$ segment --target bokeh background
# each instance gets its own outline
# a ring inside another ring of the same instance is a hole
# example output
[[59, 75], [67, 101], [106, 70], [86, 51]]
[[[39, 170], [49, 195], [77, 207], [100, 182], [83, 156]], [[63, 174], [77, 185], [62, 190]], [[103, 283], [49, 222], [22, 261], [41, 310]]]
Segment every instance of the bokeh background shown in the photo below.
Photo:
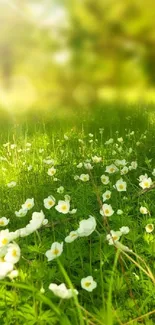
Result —
[[155, 0], [149, 0], [47, 0], [0, 0], [0, 104], [1, 110], [15, 111], [19, 114], [33, 110], [44, 110], [57, 111], [61, 116], [62, 108], [73, 108], [94, 106], [106, 101], [122, 100], [127, 102], [144, 101], [155, 102]]

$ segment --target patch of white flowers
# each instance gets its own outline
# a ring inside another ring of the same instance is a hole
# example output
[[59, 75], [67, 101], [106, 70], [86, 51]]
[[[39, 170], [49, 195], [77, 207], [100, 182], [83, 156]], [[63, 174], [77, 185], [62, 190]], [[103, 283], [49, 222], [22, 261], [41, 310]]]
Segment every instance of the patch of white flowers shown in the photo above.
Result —
[[108, 190], [104, 192], [102, 196], [103, 202], [105, 202], [105, 201], [110, 199], [111, 197], [111, 191]]
[[0, 218], [0, 227], [2, 227], [8, 225], [8, 224], [10, 220], [5, 217], [1, 217], [3, 218]]
[[112, 174], [118, 171], [118, 169], [114, 164], [110, 164], [112, 165], [106, 166], [106, 168], [105, 172], [111, 174]]
[[68, 214], [70, 209], [70, 202], [65, 200], [59, 200], [57, 206], [56, 204], [55, 208], [59, 213], [65, 214]]
[[128, 190], [127, 189], [127, 184], [125, 181], [124, 182], [122, 178], [120, 179], [116, 182], [115, 187], [117, 190], [118, 191], [120, 192]]
[[47, 257], [48, 261], [52, 261], [54, 259], [58, 257], [62, 254], [63, 250], [63, 241], [62, 243], [54, 242], [51, 246], [51, 247], [47, 252], [46, 250], [45, 256]]
[[8, 188], [12, 188], [16, 186], [18, 184], [14, 181], [12, 181], [8, 183], [7, 186]]
[[9, 229], [1, 230], [0, 233], [0, 280], [5, 278], [7, 276], [11, 278], [9, 279], [12, 279], [17, 276], [18, 276], [18, 271], [14, 269], [15, 264], [19, 261], [21, 253], [19, 245], [15, 242], [16, 239], [20, 237], [24, 237], [29, 235], [36, 231], [38, 229], [43, 225], [45, 225], [48, 221], [45, 217], [42, 211], [40, 212], [34, 212], [30, 221], [24, 228], [21, 228], [13, 232], [10, 232]]
[[[79, 182], [78, 184], [80, 188], [88, 185], [83, 183], [91, 182], [91, 178], [95, 175], [101, 191], [99, 195], [102, 199], [100, 202], [100, 213], [105, 221], [108, 217], [109, 225], [114, 217], [122, 221], [126, 211], [122, 203], [129, 198], [116, 192], [126, 192], [128, 187], [127, 179], [130, 173], [133, 174], [138, 166], [137, 160], [127, 161], [134, 153], [132, 148], [128, 148], [126, 156], [128, 159], [122, 159], [124, 147], [124, 139], [117, 134], [117, 144], [112, 137], [105, 142], [106, 150], [110, 150], [111, 154], [111, 158], [106, 161], [106, 157], [102, 156], [101, 152], [96, 153], [95, 145], [97, 140], [91, 132], [88, 136], [88, 142], [92, 145], [88, 146], [93, 149], [88, 159], [82, 155], [78, 162], [74, 162], [74, 166], [79, 170], [79, 175], [71, 175], [72, 179]], [[0, 280], [6, 277], [13, 279], [19, 275], [15, 265], [20, 261], [21, 249], [15, 240], [19, 238], [28, 236], [36, 231], [48, 223], [48, 219], [46, 219], [43, 210], [39, 212], [34, 212], [28, 224], [24, 227], [12, 232], [7, 229], [0, 231]], [[57, 217], [58, 213], [65, 215], [70, 214], [69, 219], [72, 219], [77, 210], [74, 206], [72, 207], [71, 199], [69, 195], [65, 195], [60, 200], [60, 194], [63, 194], [66, 189], [67, 185], [63, 186], [58, 186], [64, 182], [53, 176], [57, 173], [56, 162], [51, 156], [45, 156], [46, 149], [40, 148], [38, 153], [47, 158], [42, 159], [40, 155], [42, 167], [49, 168], [44, 172], [55, 182], [59, 181], [61, 182], [56, 188], [54, 196], [49, 193], [43, 200], [43, 205], [47, 213], [55, 211]], [[55, 241], [49, 245], [48, 249], [44, 253], [46, 261], [51, 262], [60, 257], [63, 253], [66, 245], [72, 243], [76, 240], [84, 241], [83, 237], [89, 237], [96, 229], [97, 225], [95, 216], [90, 215], [87, 219], [79, 220], [76, 229], [72, 229], [62, 241]], [[132, 250], [123, 244], [124, 237], [129, 234], [130, 230], [127, 225], [120, 227], [117, 231], [113, 230], [109, 227], [108, 233], [106, 236], [106, 240], [110, 246], [114, 246], [119, 249], [126, 252], [132, 252]], [[56, 296], [62, 299], [69, 299], [79, 294], [75, 288], [67, 288], [65, 283], [55, 284], [57, 283], [50, 283], [49, 288]], [[81, 278], [81, 288], [91, 293], [97, 287], [97, 283], [91, 275]], [[15, 212], [16, 217], [21, 218], [25, 216], [34, 206], [34, 198], [28, 198], [21, 206], [20, 210]], [[152, 179], [146, 174], [138, 176], [139, 186], [143, 189], [147, 189], [151, 187], [153, 183]], [[144, 223], [143, 227], [150, 238], [155, 226], [150, 219], [148, 224]], [[9, 223], [10, 219], [5, 217], [0, 217], [0, 227], [6, 227]], [[142, 215], [150, 215], [148, 208], [144, 206], [140, 206], [139, 211]], [[112, 198], [119, 195], [120, 202], [111, 205], [106, 202]], [[17, 151], [16, 144], [7, 143], [2, 146], [5, 148]], [[18, 153], [30, 151], [31, 143], [26, 143], [25, 149], [18, 149]], [[27, 160], [25, 157], [22, 165], [26, 167], [26, 170], [31, 171], [33, 167], [27, 164]], [[78, 139], [78, 145], [82, 151], [85, 146], [83, 139]], [[6, 183], [8, 188], [13, 188], [18, 184], [14, 181]], [[64, 133], [64, 138], [63, 142], [70, 141], [70, 137]], [[96, 176], [95, 171], [102, 167], [102, 174]], [[7, 163], [7, 157], [0, 156], [0, 161]], [[134, 135], [134, 130], [126, 136], [130, 137]], [[63, 155], [65, 150], [63, 149], [59, 151]], [[152, 175], [155, 176], [155, 167], [152, 172]], [[4, 176], [7, 169], [3, 167]], [[102, 135], [104, 129], [99, 133]], [[145, 201], [141, 204], [145, 205]], [[104, 162], [107, 161], [107, 166]], [[140, 141], [137, 145], [139, 147]]]
[[53, 176], [56, 174], [56, 170], [52, 165], [52, 167], [48, 169], [47, 174], [52, 177]]
[[85, 290], [89, 292], [92, 292], [97, 286], [96, 280], [95, 282], [92, 276], [87, 276], [86, 278], [82, 278], [81, 281], [81, 287]]
[[139, 178], [139, 186], [143, 189], [145, 189], [150, 188], [153, 183], [151, 178], [147, 176], [149, 175], [146, 174], [145, 175], [141, 175]]
[[100, 210], [100, 214], [104, 217], [109, 217], [113, 215], [114, 213], [114, 211], [111, 205], [105, 204], [103, 204], [101, 209]]
[[55, 284], [56, 283], [51, 283], [49, 286], [49, 288], [53, 293], [55, 295], [62, 299], [69, 299], [73, 297], [74, 295], [78, 295], [78, 291], [75, 289], [67, 289], [66, 285], [63, 283], [59, 285]]
[[148, 233], [152, 233], [154, 230], [154, 225], [152, 224], [147, 224], [145, 227], [146, 232]]
[[102, 184], [106, 185], [110, 182], [109, 177], [103, 174], [101, 177], [101, 180]]
[[89, 178], [89, 174], [81, 174], [79, 177], [80, 180], [84, 182], [85, 182], [89, 181], [90, 177]]
[[34, 198], [30, 198], [32, 199], [27, 199], [23, 205], [22, 203], [22, 206], [20, 210], [19, 211], [15, 211], [16, 218], [17, 217], [22, 217], [26, 216], [27, 212], [33, 208], [34, 206]]
[[56, 201], [54, 197], [51, 195], [49, 196], [48, 197], [44, 199], [44, 206], [46, 209], [50, 209], [54, 206]]

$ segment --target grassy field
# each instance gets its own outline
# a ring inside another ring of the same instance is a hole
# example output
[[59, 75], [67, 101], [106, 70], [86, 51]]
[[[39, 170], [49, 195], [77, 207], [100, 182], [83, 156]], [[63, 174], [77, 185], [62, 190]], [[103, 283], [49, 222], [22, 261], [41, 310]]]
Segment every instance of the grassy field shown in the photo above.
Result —
[[[42, 114], [36, 111], [25, 116], [15, 116], [9, 112], [1, 110], [0, 159], [0, 306], [0, 324], [17, 325], [53, 325], [117, 325], [137, 324], [153, 325], [155, 321], [155, 296], [154, 259], [155, 253], [154, 218], [155, 202], [154, 198], [155, 166], [155, 115], [153, 106], [124, 106], [116, 103], [84, 110], [80, 109], [55, 111], [50, 109]], [[62, 283], [66, 285], [58, 288]]]

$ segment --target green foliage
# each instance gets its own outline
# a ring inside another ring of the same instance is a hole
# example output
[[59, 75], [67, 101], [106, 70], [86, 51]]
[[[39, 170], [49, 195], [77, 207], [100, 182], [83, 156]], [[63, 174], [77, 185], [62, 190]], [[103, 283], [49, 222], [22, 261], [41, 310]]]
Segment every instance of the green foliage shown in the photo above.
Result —
[[127, 96], [129, 100], [134, 98], [145, 99], [145, 90], [150, 90], [149, 99], [154, 98], [152, 89], [155, 83], [154, 52], [155, 39], [154, 34], [155, 25], [154, 18], [155, 4], [153, 0], [146, 1], [98, 0], [81, 1], [77, 0], [69, 1], [55, 1], [16, 0], [12, 1], [1, 1], [0, 8], [1, 31], [0, 36], [0, 79], [3, 104], [8, 108], [13, 106], [20, 114], [23, 108], [35, 106], [36, 114], [39, 108], [52, 106], [56, 109], [64, 105], [68, 107], [72, 106], [76, 107], [81, 105], [88, 106], [97, 102], [101, 102], [103, 98], [124, 97], [123, 91], [127, 89]]

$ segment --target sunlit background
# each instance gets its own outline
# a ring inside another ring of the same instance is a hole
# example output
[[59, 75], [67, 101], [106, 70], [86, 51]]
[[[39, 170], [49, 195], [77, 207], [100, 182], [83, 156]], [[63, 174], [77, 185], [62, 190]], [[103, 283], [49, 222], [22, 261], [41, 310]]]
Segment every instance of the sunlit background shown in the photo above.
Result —
[[58, 0], [0, 0], [0, 106], [10, 111], [15, 111], [19, 114], [31, 109], [58, 109], [61, 115], [61, 107], [88, 107], [97, 103], [119, 99], [130, 102], [139, 101], [155, 101], [155, 0], [149, 0]]

